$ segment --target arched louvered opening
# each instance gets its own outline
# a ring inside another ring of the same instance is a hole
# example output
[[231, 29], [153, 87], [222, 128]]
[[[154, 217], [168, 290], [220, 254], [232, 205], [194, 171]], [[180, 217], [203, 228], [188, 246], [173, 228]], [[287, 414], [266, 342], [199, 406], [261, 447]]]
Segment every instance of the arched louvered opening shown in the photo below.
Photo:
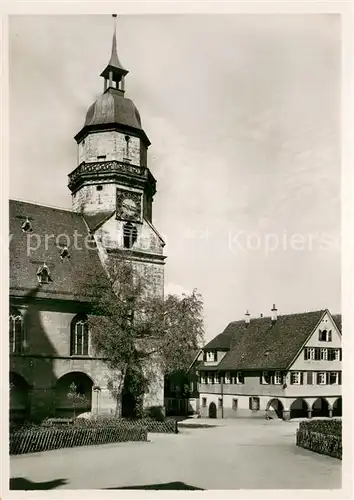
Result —
[[126, 249], [132, 248], [137, 239], [137, 229], [132, 223], [128, 222], [123, 226], [123, 242], [124, 248], [128, 248]]

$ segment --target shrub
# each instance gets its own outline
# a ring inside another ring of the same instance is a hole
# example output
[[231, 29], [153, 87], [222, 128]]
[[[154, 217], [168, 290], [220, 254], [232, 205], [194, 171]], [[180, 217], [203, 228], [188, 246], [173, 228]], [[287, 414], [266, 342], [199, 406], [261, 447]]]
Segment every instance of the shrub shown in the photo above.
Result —
[[335, 458], [342, 459], [342, 424], [341, 420], [314, 420], [301, 422], [296, 434], [296, 444], [301, 447], [318, 453], [327, 455]]
[[342, 437], [342, 421], [338, 419], [333, 419], [325, 420], [313, 419], [315, 420], [302, 421], [300, 424], [299, 429], [304, 431], [306, 430], [314, 432], [317, 432], [328, 435], [332, 435]]

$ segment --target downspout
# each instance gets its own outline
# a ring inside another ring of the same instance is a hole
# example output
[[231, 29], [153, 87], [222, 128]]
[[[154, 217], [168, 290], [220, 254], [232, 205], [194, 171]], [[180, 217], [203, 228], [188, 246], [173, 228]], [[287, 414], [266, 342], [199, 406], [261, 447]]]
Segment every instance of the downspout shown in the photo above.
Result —
[[221, 399], [222, 403], [221, 408], [221, 417], [223, 420], [224, 416], [224, 409], [223, 392], [223, 382], [224, 380], [223, 375], [220, 375], [221, 394]]

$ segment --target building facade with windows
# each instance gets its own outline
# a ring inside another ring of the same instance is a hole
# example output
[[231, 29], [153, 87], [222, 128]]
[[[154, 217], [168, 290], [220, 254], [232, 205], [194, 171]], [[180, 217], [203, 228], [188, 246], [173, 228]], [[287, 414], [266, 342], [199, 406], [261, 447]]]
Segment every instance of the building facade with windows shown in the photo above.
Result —
[[[63, 210], [37, 204], [10, 200], [10, 310], [9, 315], [11, 412], [14, 417], [23, 418], [72, 414], [67, 394], [71, 384], [75, 383], [78, 392], [86, 396], [86, 402], [79, 411], [110, 412], [116, 407], [108, 387], [109, 374], [103, 361], [92, 351], [87, 319], [90, 308], [90, 298], [85, 295], [81, 283], [106, 271], [108, 265], [118, 258], [129, 259], [138, 271], [148, 275], [152, 293], [163, 295], [164, 281], [164, 242], [152, 222], [152, 206], [157, 184], [147, 165], [147, 152], [150, 142], [142, 126], [140, 115], [133, 102], [125, 96], [125, 79], [128, 72], [119, 61], [116, 48], [116, 35], [114, 30], [111, 58], [102, 73], [104, 84], [103, 92], [88, 109], [83, 127], [75, 137], [78, 147], [78, 165], [69, 175], [69, 188], [72, 194], [72, 210]], [[144, 402], [145, 406], [163, 406], [163, 375]]]
[[342, 412], [341, 386], [342, 376], [341, 317], [326, 310], [278, 316], [274, 305], [270, 317], [251, 318], [247, 312], [245, 320], [230, 323], [225, 330], [205, 346], [197, 362], [199, 378], [200, 411], [201, 417], [221, 418], [246, 417], [263, 417], [288, 419], [297, 417], [340, 416]]

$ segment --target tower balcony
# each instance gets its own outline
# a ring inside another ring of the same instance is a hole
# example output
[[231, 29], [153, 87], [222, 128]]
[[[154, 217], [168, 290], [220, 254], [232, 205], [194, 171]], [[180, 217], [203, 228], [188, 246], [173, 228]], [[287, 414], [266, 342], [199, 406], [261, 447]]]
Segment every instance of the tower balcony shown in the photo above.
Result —
[[123, 162], [114, 160], [114, 161], [81, 163], [76, 169], [69, 174], [69, 181], [68, 186], [71, 191], [74, 192], [78, 189], [87, 181], [98, 181], [106, 179], [121, 181], [128, 180], [130, 185], [135, 184], [139, 187], [143, 187], [148, 183], [153, 189], [154, 193], [156, 190], [156, 181], [148, 168], [130, 164], [129, 162]]

